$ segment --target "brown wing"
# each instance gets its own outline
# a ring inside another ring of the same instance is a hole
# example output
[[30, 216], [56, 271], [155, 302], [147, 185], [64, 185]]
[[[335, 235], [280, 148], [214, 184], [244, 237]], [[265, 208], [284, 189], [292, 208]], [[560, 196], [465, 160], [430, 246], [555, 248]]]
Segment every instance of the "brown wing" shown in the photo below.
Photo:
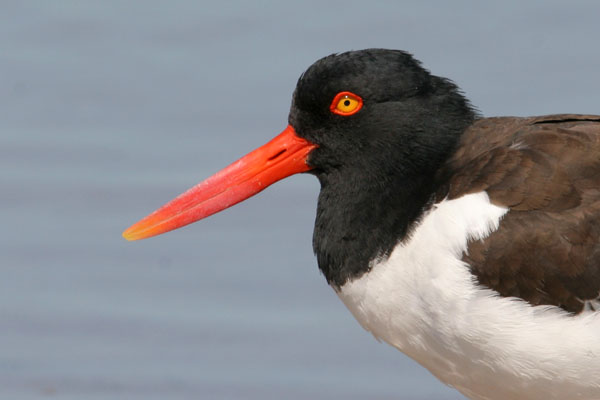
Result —
[[600, 297], [600, 116], [570, 115], [555, 115], [535, 118], [492, 118], [479, 120], [465, 133], [461, 145], [449, 164], [450, 180], [445, 193], [450, 199], [485, 190], [494, 204], [509, 208], [498, 229], [484, 240], [470, 243], [464, 258], [481, 284], [493, 289], [503, 296], [516, 296], [534, 305], [555, 305], [575, 314], [593, 305], [589, 301]]

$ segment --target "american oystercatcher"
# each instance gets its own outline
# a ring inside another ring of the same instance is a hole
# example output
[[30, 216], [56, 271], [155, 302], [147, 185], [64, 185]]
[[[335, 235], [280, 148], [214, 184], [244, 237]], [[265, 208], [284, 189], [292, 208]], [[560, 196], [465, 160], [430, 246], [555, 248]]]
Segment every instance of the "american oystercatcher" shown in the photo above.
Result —
[[126, 230], [123, 237], [133, 240], [154, 236], [204, 218], [252, 196], [278, 180], [299, 172], [313, 173], [321, 183], [313, 241], [319, 267], [328, 282], [364, 328], [425, 366], [439, 379], [473, 399], [600, 399], [600, 115], [554, 115], [525, 118], [509, 117], [481, 118], [451, 80], [429, 74], [410, 54], [402, 51], [370, 49], [331, 55], [314, 63], [298, 80], [286, 129], [277, 137], [191, 189]]

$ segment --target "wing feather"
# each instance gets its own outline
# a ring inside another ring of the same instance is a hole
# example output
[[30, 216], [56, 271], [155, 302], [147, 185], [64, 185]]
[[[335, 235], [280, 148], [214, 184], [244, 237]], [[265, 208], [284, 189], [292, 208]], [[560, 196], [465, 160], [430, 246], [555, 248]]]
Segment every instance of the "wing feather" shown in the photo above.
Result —
[[479, 283], [497, 291], [500, 295], [518, 297], [534, 305], [554, 305], [574, 313], [582, 312], [589, 301], [600, 298], [600, 116], [586, 115], [555, 115], [535, 118], [492, 118], [479, 120], [464, 134], [461, 144], [444, 171], [448, 179], [441, 197], [456, 198], [467, 194], [485, 190], [494, 204], [509, 208], [498, 230], [483, 240], [472, 242], [463, 258], [470, 266]]

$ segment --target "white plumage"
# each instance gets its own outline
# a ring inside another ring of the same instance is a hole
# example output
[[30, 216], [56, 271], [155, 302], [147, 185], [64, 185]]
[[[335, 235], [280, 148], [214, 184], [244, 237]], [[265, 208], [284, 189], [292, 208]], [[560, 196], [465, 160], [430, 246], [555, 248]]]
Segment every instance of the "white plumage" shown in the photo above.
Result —
[[573, 316], [554, 306], [533, 306], [516, 298], [500, 297], [490, 290], [478, 285], [466, 264], [461, 259], [469, 241], [482, 239], [498, 228], [508, 209], [492, 205], [485, 191], [437, 203], [422, 219], [405, 242], [397, 245], [389, 257], [373, 263], [371, 270], [358, 279], [348, 282], [339, 290], [338, 295], [362, 326], [377, 338], [397, 348], [427, 368], [438, 378], [472, 399], [498, 400], [555, 399], [600, 399], [600, 313], [586, 312]]

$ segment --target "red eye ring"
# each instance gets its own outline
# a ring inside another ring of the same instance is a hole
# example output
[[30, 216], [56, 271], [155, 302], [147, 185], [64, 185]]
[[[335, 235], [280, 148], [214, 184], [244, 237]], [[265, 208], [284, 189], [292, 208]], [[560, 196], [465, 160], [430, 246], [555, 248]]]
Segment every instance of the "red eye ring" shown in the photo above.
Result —
[[356, 113], [361, 109], [363, 105], [363, 101], [361, 97], [351, 92], [344, 91], [337, 94], [334, 98], [330, 106], [330, 111], [336, 114], [344, 116], [348, 116], [352, 115]]

